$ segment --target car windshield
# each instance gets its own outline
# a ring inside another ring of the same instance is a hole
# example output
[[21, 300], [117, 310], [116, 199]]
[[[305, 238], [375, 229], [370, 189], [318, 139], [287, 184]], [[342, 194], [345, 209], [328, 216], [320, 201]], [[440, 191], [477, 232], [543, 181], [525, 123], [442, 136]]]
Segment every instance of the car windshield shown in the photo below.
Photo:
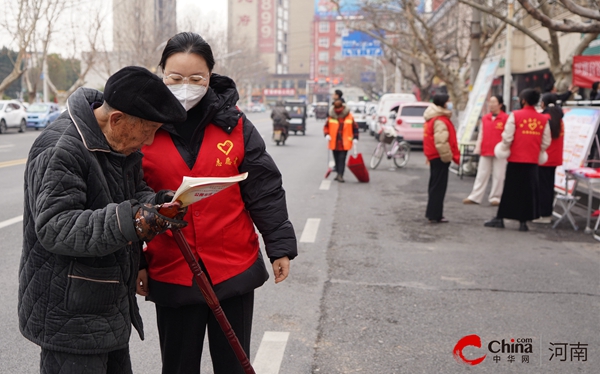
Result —
[[4, 106], [4, 104], [2, 103], [0, 103], [0, 110], [2, 110]]
[[304, 107], [296, 106], [286, 106], [286, 110], [288, 111], [290, 115], [303, 115], [304, 113]]
[[31, 104], [27, 110], [27, 111], [31, 113], [44, 113], [47, 111], [48, 107], [47, 105], [43, 104]]
[[427, 107], [423, 106], [407, 106], [403, 107], [401, 112], [401, 116], [418, 117], [422, 117]]

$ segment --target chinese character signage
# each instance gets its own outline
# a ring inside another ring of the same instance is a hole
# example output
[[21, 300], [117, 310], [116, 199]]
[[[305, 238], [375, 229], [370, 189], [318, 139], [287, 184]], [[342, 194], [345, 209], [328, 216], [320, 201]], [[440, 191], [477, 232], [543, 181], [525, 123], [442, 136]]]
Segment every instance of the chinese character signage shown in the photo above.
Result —
[[380, 41], [375, 39], [369, 35], [360, 31], [353, 31], [342, 38], [342, 56], [349, 57], [374, 56], [382, 56], [383, 54]]
[[276, 16], [275, 7], [276, 7], [275, 0], [258, 0], [259, 6], [258, 12], [259, 16], [258, 25], [258, 37], [259, 51], [262, 53], [275, 53], [275, 37], [276, 33], [275, 26], [275, 14]]
[[600, 56], [573, 56], [573, 63], [572, 71], [573, 75], [573, 85], [576, 86], [586, 88], [591, 88], [592, 84], [597, 81], [600, 81]]
[[234, 36], [235, 39], [248, 44], [255, 44], [257, 41], [258, 16], [259, 0], [229, 0], [229, 27], [228, 33]]

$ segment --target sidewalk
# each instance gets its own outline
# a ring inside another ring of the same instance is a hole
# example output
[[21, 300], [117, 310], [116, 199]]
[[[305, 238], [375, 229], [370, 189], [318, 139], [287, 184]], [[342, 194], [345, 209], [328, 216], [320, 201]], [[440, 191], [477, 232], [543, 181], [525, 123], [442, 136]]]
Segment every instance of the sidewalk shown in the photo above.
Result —
[[[451, 222], [444, 224], [430, 224], [424, 217], [427, 195], [428, 169], [421, 151], [415, 149], [407, 168], [390, 172], [385, 160], [371, 175], [370, 184], [358, 184], [349, 173], [345, 184], [337, 186], [339, 193], [332, 236], [328, 252], [329, 276], [321, 306], [322, 316], [314, 366], [322, 373], [505, 373], [595, 373], [600, 362], [599, 278], [600, 274], [600, 245], [591, 235], [573, 231], [567, 222], [554, 231], [549, 225], [529, 224], [530, 232], [517, 232], [518, 222], [506, 221], [506, 229], [485, 228], [482, 224], [495, 215], [497, 207], [461, 204], [472, 188], [473, 177], [461, 179], [450, 173], [444, 215]], [[587, 361], [550, 360], [552, 343], [588, 343]], [[461, 337], [476, 333], [481, 339], [483, 348], [467, 347], [463, 352], [468, 360], [487, 355], [483, 363], [471, 368], [456, 362], [451, 352]], [[531, 339], [532, 354], [491, 353], [488, 349], [490, 342], [514, 339]], [[374, 148], [375, 143], [367, 138], [362, 145], [365, 150]], [[364, 155], [366, 163], [371, 158], [368, 151]]]

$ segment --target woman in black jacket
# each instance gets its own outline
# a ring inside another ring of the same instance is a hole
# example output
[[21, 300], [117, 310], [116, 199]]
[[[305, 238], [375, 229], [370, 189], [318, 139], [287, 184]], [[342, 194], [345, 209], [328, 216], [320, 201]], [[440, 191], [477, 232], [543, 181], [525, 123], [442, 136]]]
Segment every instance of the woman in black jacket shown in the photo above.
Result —
[[[223, 177], [249, 172], [246, 180], [215, 195], [191, 205], [184, 219], [189, 223], [183, 232], [213, 285], [225, 313], [245, 351], [249, 357], [254, 295], [254, 289], [261, 286], [268, 277], [254, 225], [262, 235], [277, 284], [287, 278], [290, 262], [297, 254], [295, 233], [288, 216], [281, 175], [265, 147], [262, 138], [254, 126], [235, 105], [239, 98], [234, 82], [229, 78], [211, 73], [215, 63], [210, 45], [196, 33], [187, 32], [174, 35], [166, 44], [159, 65], [163, 73], [163, 80], [187, 111], [187, 120], [180, 124], [165, 124], [157, 133], [153, 144], [143, 148], [144, 178], [154, 190], [177, 189], [183, 176], [204, 177]], [[172, 237], [164, 236], [149, 244], [145, 253], [148, 268], [140, 271], [138, 292], [155, 302], [164, 374], [199, 373], [204, 335], [207, 328], [214, 373], [244, 373], [226, 338], [196, 285], [192, 282], [192, 275]]]

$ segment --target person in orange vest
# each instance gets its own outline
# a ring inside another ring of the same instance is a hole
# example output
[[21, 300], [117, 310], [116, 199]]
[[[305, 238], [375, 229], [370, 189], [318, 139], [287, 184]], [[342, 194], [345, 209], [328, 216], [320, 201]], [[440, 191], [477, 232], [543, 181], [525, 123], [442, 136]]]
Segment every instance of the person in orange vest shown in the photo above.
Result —
[[339, 96], [334, 102], [332, 107], [330, 108], [328, 117], [324, 126], [324, 133], [325, 137], [328, 142], [329, 149], [332, 150], [335, 163], [335, 169], [337, 173], [335, 180], [342, 183], [344, 182], [343, 176], [345, 169], [345, 163], [348, 151], [357, 144], [359, 135], [358, 127], [349, 109]]
[[524, 89], [519, 96], [522, 109], [514, 111], [509, 116], [502, 134], [502, 141], [496, 145], [495, 150], [496, 157], [508, 160], [504, 188], [496, 217], [486, 222], [484, 226], [489, 227], [504, 228], [504, 218], [520, 221], [519, 231], [529, 231], [526, 222], [539, 218], [539, 200], [538, 193], [539, 189], [538, 164], [544, 164], [548, 157], [546, 151], [551, 141], [551, 135], [547, 116], [536, 111], [535, 106], [540, 98], [540, 93], [533, 89]]
[[562, 119], [564, 115], [563, 111], [557, 104], [558, 96], [553, 93], [547, 93], [542, 96], [541, 107], [545, 115], [549, 118], [549, 124], [552, 140], [550, 145], [547, 150], [548, 158], [547, 162], [539, 166], [539, 185], [540, 217], [532, 222], [536, 223], [551, 223], [554, 201], [554, 197], [555, 175], [556, 167], [562, 165], [563, 161], [564, 129], [564, 123]]
[[[163, 75], [163, 82], [187, 112], [186, 120], [179, 124], [165, 123], [157, 133], [151, 146], [144, 147], [142, 163], [145, 182], [155, 190], [176, 190], [184, 176], [201, 177], [227, 177], [247, 172], [247, 179], [210, 197], [190, 205], [185, 216], [188, 225], [182, 232], [212, 285], [222, 308], [245, 352], [249, 357], [254, 305], [254, 291], [269, 278], [256, 229], [260, 232], [276, 283], [284, 281], [290, 272], [290, 262], [297, 254], [297, 244], [293, 226], [288, 217], [285, 191], [282, 186], [282, 176], [271, 156], [267, 153], [263, 139], [252, 123], [236, 106], [239, 97], [234, 80], [212, 72], [216, 62], [211, 47], [200, 35], [190, 32], [182, 32], [168, 39], [159, 63]], [[163, 374], [200, 373], [204, 339], [207, 334], [214, 374], [241, 374], [245, 372], [202, 294], [172, 235], [166, 234], [153, 239], [144, 252], [147, 263], [138, 274], [137, 292], [155, 303]]]
[[447, 108], [449, 96], [445, 94], [438, 94], [433, 97], [433, 104], [428, 107], [424, 114], [425, 123], [424, 130], [423, 151], [428, 160], [430, 168], [430, 174], [428, 190], [428, 201], [426, 211], [426, 218], [428, 218], [430, 223], [445, 223], [449, 221], [443, 216], [443, 206], [448, 180], [449, 165], [451, 161], [459, 164], [460, 153], [458, 148], [455, 128], [451, 120], [452, 112]]
[[483, 198], [491, 174], [492, 177], [492, 185], [489, 196], [489, 201], [492, 206], [498, 206], [502, 193], [505, 175], [507, 160], [495, 157], [494, 152], [494, 148], [501, 140], [501, 135], [508, 117], [505, 111], [502, 95], [492, 95], [488, 103], [491, 112], [482, 117], [480, 130], [478, 136], [477, 143], [474, 153], [480, 155], [475, 182], [472, 191], [468, 197], [463, 200], [463, 204], [480, 204]]

